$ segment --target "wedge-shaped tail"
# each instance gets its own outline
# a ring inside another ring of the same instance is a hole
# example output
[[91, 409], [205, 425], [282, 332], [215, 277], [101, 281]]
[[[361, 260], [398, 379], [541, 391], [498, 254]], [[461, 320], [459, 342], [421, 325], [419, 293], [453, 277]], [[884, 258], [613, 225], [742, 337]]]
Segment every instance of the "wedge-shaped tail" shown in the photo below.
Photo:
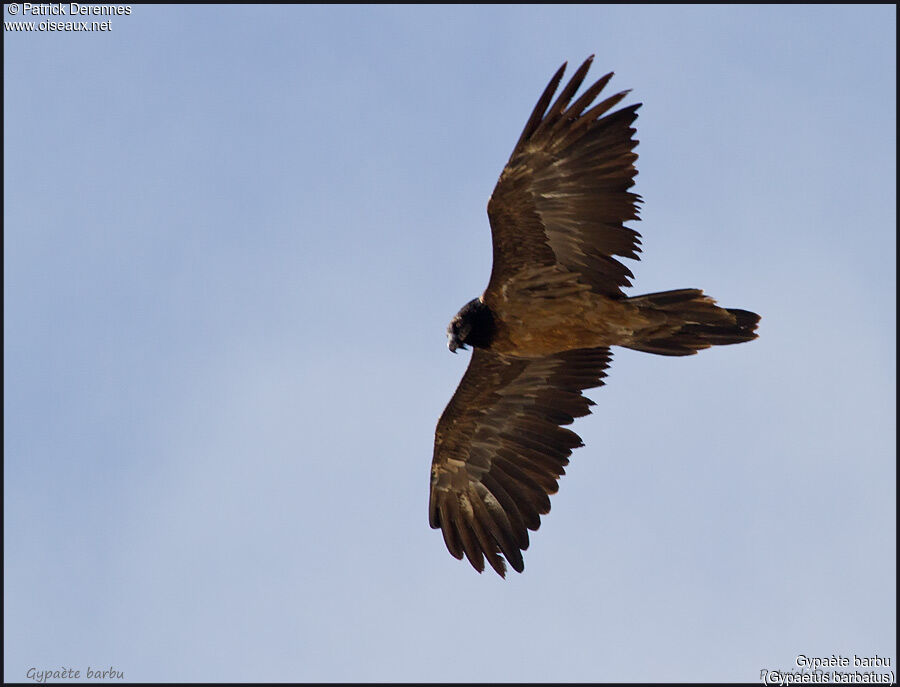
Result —
[[663, 355], [676, 356], [691, 355], [710, 346], [741, 343], [757, 338], [756, 328], [761, 316], [747, 310], [723, 308], [716, 305], [714, 300], [698, 289], [679, 289], [629, 298], [628, 302], [637, 306], [652, 316], [654, 324], [646, 329], [636, 333], [634, 342], [626, 347], [636, 350]]

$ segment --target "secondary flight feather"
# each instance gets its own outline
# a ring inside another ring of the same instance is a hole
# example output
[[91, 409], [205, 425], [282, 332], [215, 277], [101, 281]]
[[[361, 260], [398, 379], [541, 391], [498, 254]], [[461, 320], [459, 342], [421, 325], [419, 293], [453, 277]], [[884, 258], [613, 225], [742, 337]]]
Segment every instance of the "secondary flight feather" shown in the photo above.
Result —
[[458, 559], [465, 557], [481, 573], [487, 563], [503, 577], [507, 563], [520, 573], [525, 568], [522, 553], [529, 545], [529, 530], [537, 530], [573, 449], [584, 445], [567, 425], [590, 412], [591, 403], [581, 392], [603, 384], [613, 344], [662, 355], [690, 355], [709, 347], [753, 340], [759, 316], [745, 310], [721, 308], [699, 289], [681, 289], [628, 298], [622, 291], [634, 276], [617, 258], [639, 259], [640, 235], [624, 223], [638, 219], [639, 196], [631, 191], [636, 173], [634, 125], [640, 103], [614, 110], [627, 94], [627, 90], [597, 101], [613, 74], [604, 75], [573, 100], [594, 58], [586, 60], [554, 99], [567, 65], [556, 72], [535, 106], [487, 204], [493, 243], [493, 267], [486, 291], [461, 309], [447, 328], [450, 351], [474, 347], [468, 369], [436, 426], [428, 522], [441, 530], [449, 552]]

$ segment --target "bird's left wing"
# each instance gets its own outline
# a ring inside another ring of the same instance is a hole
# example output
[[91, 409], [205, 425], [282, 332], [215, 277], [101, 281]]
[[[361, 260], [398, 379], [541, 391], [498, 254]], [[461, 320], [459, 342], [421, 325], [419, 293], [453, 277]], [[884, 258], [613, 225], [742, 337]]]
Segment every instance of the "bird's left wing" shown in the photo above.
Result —
[[628, 94], [626, 90], [593, 104], [613, 75], [607, 74], [585, 90], [577, 100], [571, 101], [590, 68], [591, 58], [584, 62], [551, 106], [552, 98], [562, 78], [565, 64], [554, 76], [535, 107], [494, 190], [488, 206], [493, 246], [493, 267], [485, 298], [490, 306], [500, 295], [526, 271], [544, 267], [546, 274], [569, 273], [601, 295], [619, 299], [632, 274], [615, 256], [638, 259], [639, 234], [623, 224], [638, 217], [639, 196], [629, 190], [634, 184], [636, 154], [633, 125], [639, 104], [608, 113]]
[[441, 528], [449, 552], [459, 560], [465, 555], [480, 573], [484, 568], [484, 557], [498, 574], [505, 576], [506, 567], [502, 555], [518, 573], [525, 568], [521, 552], [528, 547], [528, 529], [537, 530], [541, 515], [550, 511], [549, 495], [557, 491], [557, 483], [573, 449], [583, 445], [579, 436], [563, 426], [589, 413], [593, 402], [582, 395], [580, 391], [601, 385], [611, 358], [609, 347], [568, 351], [541, 358], [526, 359], [502, 355], [475, 348], [467, 370], [437, 425], [431, 476], [429, 519], [432, 528]]

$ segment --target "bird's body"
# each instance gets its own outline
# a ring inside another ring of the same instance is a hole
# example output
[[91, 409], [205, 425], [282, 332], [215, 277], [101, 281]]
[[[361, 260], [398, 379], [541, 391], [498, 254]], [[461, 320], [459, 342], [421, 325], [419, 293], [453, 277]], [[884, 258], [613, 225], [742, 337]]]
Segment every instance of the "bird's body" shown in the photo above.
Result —
[[628, 346], [636, 332], [650, 326], [655, 318], [624, 299], [616, 300], [594, 293], [571, 274], [546, 275], [547, 267], [535, 272], [533, 282], [528, 273], [498, 294], [485, 294], [482, 298], [492, 312], [496, 330], [489, 349], [497, 353], [527, 357], [536, 357], [576, 349], [615, 345]]
[[456, 558], [466, 557], [480, 573], [486, 559], [499, 574], [505, 575], [504, 557], [518, 572], [524, 568], [521, 552], [529, 545], [527, 530], [536, 530], [573, 449], [582, 445], [579, 436], [563, 426], [588, 413], [592, 403], [580, 392], [602, 384], [614, 345], [669, 356], [691, 355], [709, 346], [751, 341], [760, 316], [744, 310], [721, 308], [699, 289], [684, 289], [627, 297], [622, 291], [633, 274], [613, 256], [638, 259], [639, 234], [623, 223], [638, 219], [639, 196], [629, 191], [636, 173], [632, 124], [639, 104], [607, 114], [626, 94], [620, 93], [592, 105], [612, 75], [604, 76], [572, 101], [590, 66], [590, 57], [550, 105], [565, 66], [558, 71], [537, 103], [487, 205], [494, 247], [493, 270], [486, 291], [459, 311], [448, 328], [450, 350], [474, 346], [471, 363], [437, 425], [431, 480], [430, 525], [442, 530], [447, 547]]

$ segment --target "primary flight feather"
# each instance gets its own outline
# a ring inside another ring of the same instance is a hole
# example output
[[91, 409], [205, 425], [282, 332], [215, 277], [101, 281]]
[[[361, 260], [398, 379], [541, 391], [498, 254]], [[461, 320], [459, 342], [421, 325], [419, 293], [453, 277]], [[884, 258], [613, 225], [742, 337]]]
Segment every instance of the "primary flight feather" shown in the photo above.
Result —
[[749, 311], [721, 308], [699, 289], [682, 289], [627, 298], [620, 289], [631, 285], [632, 272], [614, 256], [638, 259], [640, 235], [624, 223], [638, 218], [639, 196], [630, 191], [636, 174], [633, 129], [640, 103], [612, 111], [628, 92], [617, 93], [594, 104], [613, 74], [606, 74], [573, 100], [594, 58], [585, 61], [553, 101], [567, 65], [558, 69], [536, 104], [487, 204], [493, 243], [493, 266], [486, 292], [463, 307], [447, 328], [450, 351], [472, 345], [471, 363], [436, 427], [428, 520], [432, 528], [440, 528], [449, 552], [460, 560], [464, 555], [480, 573], [486, 562], [503, 577], [507, 563], [520, 573], [524, 568], [522, 553], [529, 545], [528, 530], [537, 530], [573, 449], [583, 445], [578, 435], [564, 426], [589, 413], [592, 403], [581, 391], [602, 385], [614, 345], [664, 355], [690, 355], [710, 346], [754, 340], [759, 316]]

